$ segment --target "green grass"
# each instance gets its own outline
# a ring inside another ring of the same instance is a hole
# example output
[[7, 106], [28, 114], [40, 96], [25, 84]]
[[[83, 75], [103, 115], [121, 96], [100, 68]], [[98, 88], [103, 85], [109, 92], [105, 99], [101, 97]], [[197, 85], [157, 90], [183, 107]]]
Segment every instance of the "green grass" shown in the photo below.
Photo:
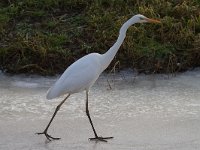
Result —
[[113, 45], [117, 38], [121, 25], [128, 19], [135, 14], [140, 13], [148, 17], [158, 18], [162, 21], [162, 25], [148, 24], [139, 24], [135, 25], [128, 30], [126, 38], [122, 46], [116, 56], [111, 67], [115, 62], [120, 61], [120, 66], [125, 67], [136, 68], [139, 72], [152, 73], [166, 73], [186, 70], [190, 68], [200, 66], [200, 2], [197, 0], [181, 0], [177, 1], [169, 0], [125, 0], [90, 0], [88, 1], [82, 0], [11, 0], [9, 1], [0, 1], [0, 68], [7, 72], [14, 73], [34, 73], [48, 75], [62, 72], [73, 62], [84, 55], [93, 52], [104, 53]]

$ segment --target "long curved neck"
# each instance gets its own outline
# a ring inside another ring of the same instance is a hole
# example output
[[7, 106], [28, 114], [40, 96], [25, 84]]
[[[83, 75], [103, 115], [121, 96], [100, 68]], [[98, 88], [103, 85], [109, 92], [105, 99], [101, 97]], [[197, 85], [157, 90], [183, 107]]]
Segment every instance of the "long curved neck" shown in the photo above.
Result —
[[120, 29], [119, 35], [117, 40], [113, 46], [105, 53], [102, 56], [103, 58], [101, 62], [102, 67], [102, 71], [106, 69], [113, 59], [119, 49], [123, 42], [126, 36], [127, 29], [133, 24], [135, 23], [131, 22], [130, 18], [128, 21], [124, 23]]

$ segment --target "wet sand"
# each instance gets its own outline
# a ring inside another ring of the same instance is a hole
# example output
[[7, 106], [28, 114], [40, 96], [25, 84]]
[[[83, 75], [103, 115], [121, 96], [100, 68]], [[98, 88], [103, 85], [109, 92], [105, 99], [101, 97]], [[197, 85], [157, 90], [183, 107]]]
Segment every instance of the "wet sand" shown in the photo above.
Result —
[[200, 80], [199, 70], [195, 71], [177, 75], [176, 77], [158, 76], [140, 76], [135, 79], [131, 78], [125, 80], [120, 77], [115, 78], [115, 82], [111, 82], [113, 90], [107, 90], [108, 86], [105, 77], [101, 77], [91, 90], [89, 100], [90, 113], [97, 131], [100, 136], [114, 136], [114, 139], [108, 140], [107, 144], [103, 142], [88, 141], [88, 138], [94, 136], [87, 117], [85, 114], [85, 104], [84, 99], [85, 93], [74, 94], [61, 109], [49, 130], [49, 134], [56, 137], [61, 137], [61, 140], [49, 142], [43, 135], [37, 135], [34, 133], [43, 131], [53, 113], [56, 106], [63, 98], [59, 98], [54, 101], [49, 101], [45, 100], [45, 95], [48, 88], [56, 79], [56, 77], [47, 79], [39, 77], [30, 78], [12, 77], [2, 76], [0, 83], [0, 94], [2, 95], [0, 99], [0, 150], [95, 150], [200, 150]]

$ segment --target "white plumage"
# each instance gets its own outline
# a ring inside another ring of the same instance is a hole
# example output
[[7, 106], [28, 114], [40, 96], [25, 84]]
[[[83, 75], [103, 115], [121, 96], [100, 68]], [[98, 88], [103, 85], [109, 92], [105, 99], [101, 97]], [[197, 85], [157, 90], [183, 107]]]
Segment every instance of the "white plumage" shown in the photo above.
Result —
[[64, 94], [70, 93], [71, 94], [79, 92], [85, 90], [89, 90], [89, 89], [95, 82], [96, 81], [103, 70], [98, 68], [101, 68], [101, 62], [98, 60], [101, 60], [102, 55], [101, 55], [97, 53], [92, 53], [85, 56], [78, 60], [66, 69], [65, 71], [52, 87], [49, 90], [47, 94], [47, 99], [52, 99], [60, 96]]
[[58, 105], [49, 123], [43, 133], [37, 133], [39, 134], [43, 134], [45, 135], [47, 139], [51, 140], [52, 139], [57, 140], [61, 138], [55, 138], [51, 136], [47, 133], [47, 131], [51, 123], [61, 106], [71, 94], [79, 92], [85, 90], [86, 92], [86, 113], [87, 115], [93, 130], [95, 136], [94, 138], [90, 138], [90, 140], [97, 140], [106, 142], [106, 139], [110, 139], [114, 137], [99, 137], [97, 134], [90, 117], [88, 106], [88, 92], [90, 88], [95, 82], [98, 78], [101, 73], [105, 70], [113, 59], [124, 40], [126, 35], [126, 32], [129, 27], [135, 23], [146, 23], [144, 22], [160, 23], [160, 21], [150, 19], [142, 15], [138, 14], [129, 19], [128, 21], [124, 23], [120, 30], [119, 35], [119, 36], [116, 42], [107, 52], [103, 54], [93, 53], [87, 55], [78, 60], [68, 67], [65, 71], [52, 87], [49, 90], [47, 94], [47, 99], [52, 99], [60, 96], [66, 94], [68, 94], [66, 98]]

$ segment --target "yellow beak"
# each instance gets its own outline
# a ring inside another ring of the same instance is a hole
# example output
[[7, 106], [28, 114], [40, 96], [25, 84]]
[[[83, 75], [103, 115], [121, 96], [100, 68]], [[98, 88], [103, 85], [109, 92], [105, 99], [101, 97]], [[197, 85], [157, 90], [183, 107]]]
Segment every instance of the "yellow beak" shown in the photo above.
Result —
[[161, 23], [161, 21], [155, 19], [145, 18], [146, 21], [150, 23]]

